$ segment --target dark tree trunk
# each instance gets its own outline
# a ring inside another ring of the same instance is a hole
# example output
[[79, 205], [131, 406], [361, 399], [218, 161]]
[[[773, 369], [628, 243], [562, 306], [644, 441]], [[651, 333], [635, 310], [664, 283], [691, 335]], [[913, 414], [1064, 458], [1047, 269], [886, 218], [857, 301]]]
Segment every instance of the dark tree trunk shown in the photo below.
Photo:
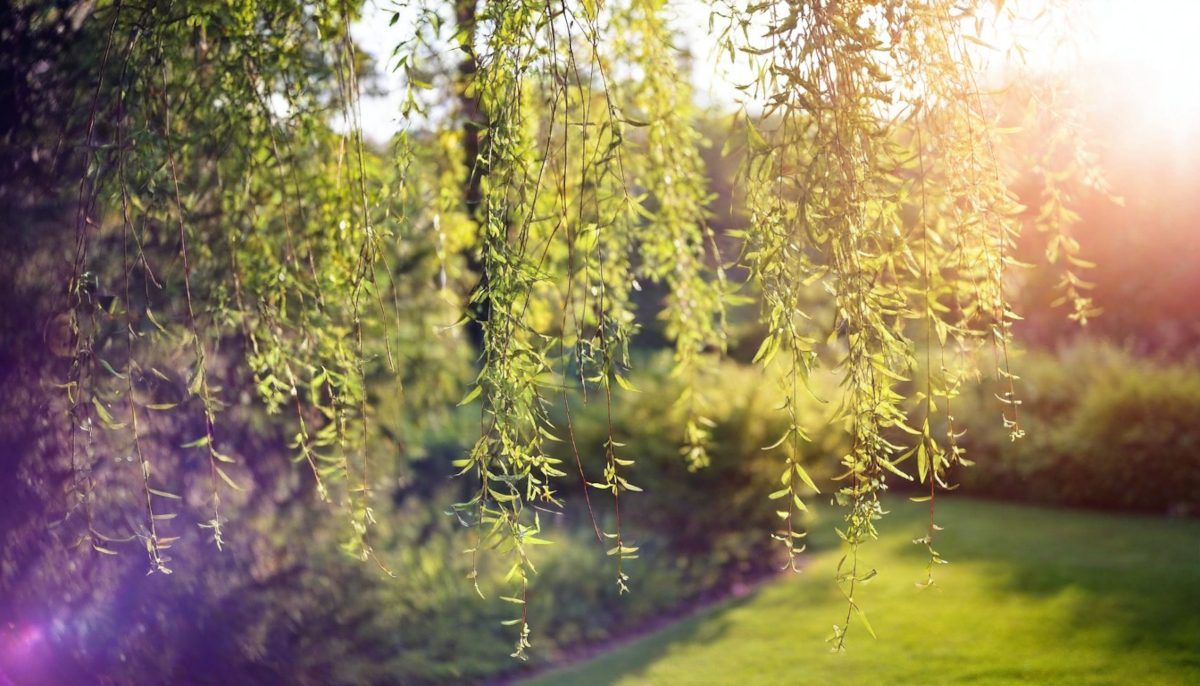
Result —
[[[483, 209], [482, 182], [486, 169], [480, 158], [480, 138], [489, 125], [481, 104], [474, 79], [479, 67], [475, 48], [478, 0], [455, 0], [456, 21], [460, 31], [460, 48], [464, 55], [459, 64], [458, 94], [463, 123], [463, 142], [464, 162], [468, 171], [463, 197], [465, 211], [476, 222], [482, 221], [481, 213]], [[470, 321], [467, 325], [467, 335], [473, 346], [482, 354], [484, 347], [483, 323], [490, 317], [491, 304], [486, 294], [468, 306]], [[481, 250], [467, 253], [467, 267], [479, 276], [470, 298], [475, 299], [477, 293], [486, 291], [489, 282]]]

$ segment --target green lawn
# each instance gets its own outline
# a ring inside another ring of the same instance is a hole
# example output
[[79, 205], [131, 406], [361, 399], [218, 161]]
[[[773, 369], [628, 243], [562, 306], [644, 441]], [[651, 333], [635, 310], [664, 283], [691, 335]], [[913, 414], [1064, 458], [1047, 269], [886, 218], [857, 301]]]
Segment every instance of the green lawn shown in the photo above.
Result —
[[725, 603], [594, 660], [523, 682], [527, 685], [771, 686], [830, 685], [896, 686], [1044, 684], [1051, 685], [1200, 685], [1200, 521], [1102, 514], [943, 498], [938, 505], [939, 520], [946, 528], [935, 546], [951, 562], [936, 569], [937, 588], [918, 590], [913, 583], [924, 578], [925, 556], [910, 540], [922, 536], [927, 507], [894, 499], [889, 516], [880, 523], [880, 539], [865, 550], [865, 561], [880, 573], [857, 594], [879, 639], [852, 625], [847, 652], [832, 655], [825, 640], [846, 609], [831, 580], [841, 551], [829, 532], [838, 514], [828, 510], [814, 529], [814, 553], [805, 572], [767, 585], [751, 595]]

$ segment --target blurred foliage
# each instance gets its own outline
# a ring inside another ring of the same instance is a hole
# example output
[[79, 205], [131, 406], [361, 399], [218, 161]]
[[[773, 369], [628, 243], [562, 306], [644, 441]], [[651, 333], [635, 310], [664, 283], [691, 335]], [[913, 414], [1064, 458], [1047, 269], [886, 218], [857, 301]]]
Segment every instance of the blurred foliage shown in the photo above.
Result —
[[995, 424], [993, 384], [981, 383], [964, 392], [954, 411], [956, 424], [967, 431], [960, 442], [976, 465], [955, 473], [967, 492], [1020, 501], [1173, 514], [1197, 513], [1200, 506], [1200, 439], [1200, 370], [1193, 363], [1146, 360], [1109, 344], [1083, 343], [1058, 353], [1034, 352], [1019, 359], [1022, 412], [1027, 424], [1027, 437], [1014, 443]]
[[[672, 375], [669, 354], [646, 355], [628, 381], [639, 390], [612, 408], [611, 435], [637, 463], [629, 472], [646, 490], [621, 500], [624, 535], [636, 552], [628, 561], [630, 594], [623, 594], [604, 551], [613, 544], [595, 530], [612, 530], [616, 513], [595, 486], [585, 486], [580, 471], [590, 483], [604, 468], [610, 416], [603, 397], [571, 391], [556, 399], [549, 414], [564, 440], [554, 443], [552, 455], [562, 460], [566, 476], [560, 481], [565, 508], [540, 510], [541, 527], [555, 544], [533, 548], [530, 559], [537, 573], [531, 577], [527, 600], [537, 648], [530, 663], [536, 665], [588, 643], [611, 639], [692, 601], [719, 596], [737, 584], [751, 581], [787, 566], [772, 544], [770, 532], [781, 527], [774, 502], [761, 496], [777, 484], [781, 448], [762, 450], [768, 438], [781, 432], [781, 417], [772, 410], [784, 395], [776, 377], [757, 368], [728, 362], [718, 365], [702, 389], [705, 416], [711, 419], [713, 462], [704, 470], [690, 470], [681, 453], [688, 422], [688, 407], [676, 402], [684, 381]], [[414, 623], [431, 640], [426, 648], [409, 647], [409, 658], [395, 668], [420, 683], [414, 664], [441, 665], [443, 683], [452, 683], [433, 636], [478, 636], [468, 640], [454, 639], [457, 675], [478, 677], [515, 667], [493, 649], [505, 630], [500, 624], [472, 621], [469, 632], [455, 628], [465, 616], [440, 612], [440, 599], [430, 600], [430, 613]], [[802, 404], [804, 421], [813, 427], [813, 441], [805, 460], [820, 484], [829, 489], [828, 457], [845, 449], [849, 434], [828, 422], [829, 408], [811, 397]], [[472, 412], [465, 411], [426, 437], [430, 458], [438, 451], [464, 452], [468, 446], [461, 443]], [[438, 492], [433, 502], [444, 504], [453, 489], [440, 473], [422, 472], [398, 492], [408, 513], [407, 494]], [[488, 612], [512, 613], [493, 597], [503, 591], [502, 569], [481, 574], [480, 588], [489, 597]], [[389, 604], [384, 613], [406, 623], [415, 621]], [[831, 379], [816, 385], [831, 393], [836, 389]], [[395, 552], [386, 552], [384, 561], [395, 560]], [[389, 521], [412, 521], [404, 514]]]
[[[612, 408], [611, 434], [627, 453], [639, 459], [631, 471], [646, 493], [623, 503], [622, 516], [627, 516], [634, 530], [665, 537], [674, 553], [706, 558], [733, 571], [769, 568], [769, 562], [753, 560], [770, 533], [780, 527], [777, 502], [761, 496], [776, 489], [779, 479], [777, 467], [787, 449], [783, 445], [765, 449], [784, 432], [788, 419], [775, 410], [786, 395], [777, 371], [730, 362], [716, 365], [693, 391], [709, 421], [714, 462], [705, 469], [694, 469], [683, 459], [686, 407], [676, 400], [685, 381], [670, 375], [667, 361], [660, 357], [646, 359], [631, 380], [638, 391]], [[833, 470], [826, 460], [846, 448], [848, 437], [841, 425], [829, 423], [833, 409], [809, 395], [800, 399], [800, 419], [811, 435], [801, 462], [827, 487]], [[578, 393], [570, 395], [573, 420], [571, 429], [584, 474], [594, 474], [599, 467], [595, 457], [608, 439], [610, 422], [601, 398], [591, 397], [581, 413]], [[831, 376], [814, 381], [814, 393], [832, 395], [837, 387]], [[555, 453], [569, 466], [575, 461], [573, 447], [565, 441]], [[608, 508], [602, 500], [595, 507]]]

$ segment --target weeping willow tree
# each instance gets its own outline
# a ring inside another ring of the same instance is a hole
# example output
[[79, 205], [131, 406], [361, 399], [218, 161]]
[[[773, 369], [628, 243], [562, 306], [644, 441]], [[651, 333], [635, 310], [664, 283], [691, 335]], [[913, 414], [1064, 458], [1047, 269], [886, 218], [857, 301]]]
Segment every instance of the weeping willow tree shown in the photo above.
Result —
[[[662, 0], [464, 0], [405, 4], [390, 15], [406, 36], [393, 55], [408, 84], [399, 133], [385, 154], [364, 142], [359, 100], [371, 67], [349, 32], [362, 9], [357, 3], [278, 0], [187, 2], [105, 0], [58, 7], [19, 4], [28, 34], [57, 25], [92, 38], [93, 54], [49, 66], [83, 76], [54, 154], [77, 160], [71, 275], [45, 335], [66, 366], [54, 382], [71, 479], [66, 497], [85, 544], [100, 554], [115, 552], [120, 536], [96, 523], [104, 481], [93, 467], [106, 446], [119, 445], [136, 461], [136, 485], [121, 494], [137, 511], [130, 538], [145, 548], [151, 570], [169, 574], [172, 514], [181, 496], [203, 504], [212, 541], [220, 548], [228, 525], [222, 504], [245, 496], [238, 475], [255, 461], [223, 438], [222, 412], [237, 399], [216, 380], [215, 370], [231, 360], [251, 379], [260, 402], [292, 427], [296, 462], [345, 521], [347, 552], [377, 565], [371, 539], [377, 483], [365, 437], [380, 422], [368, 380], [387, 373], [403, 398], [418, 345], [438, 347], [437, 335], [477, 338], [477, 376], [454, 396], [479, 409], [479, 438], [456, 466], [475, 492], [450, 513], [474, 531], [473, 561], [488, 553], [508, 561], [518, 657], [530, 646], [526, 602], [531, 546], [542, 544], [539, 510], [576, 496], [614, 515], [595, 530], [622, 590], [639, 547], [622, 533], [621, 504], [638, 493], [633, 456], [609, 435], [602, 474], [584, 474], [585, 493], [563, 494], [556, 484], [571, 466], [551, 457], [547, 441], [574, 443], [569, 388], [609, 408], [633, 388], [629, 348], [640, 321], [632, 296], [645, 283], [662, 283], [676, 373], [690, 381], [676, 403], [687, 416], [680, 457], [695, 470], [723, 457], [708, 453], [710, 371], [726, 346], [725, 307], [742, 299], [729, 267], [748, 272], [768, 334], [754, 359], [783, 380], [789, 428], [775, 443], [790, 455], [780, 469], [777, 539], [794, 566], [805, 536], [798, 523], [817, 488], [799, 460], [807, 434], [796, 407], [818, 367], [829, 367], [842, 382], [836, 417], [853, 436], [834, 498], [844, 508], [846, 553], [836, 579], [848, 606], [832, 640], [839, 649], [860, 612], [854, 589], [876, 573], [860, 563], [859, 548], [874, 536], [888, 479], [914, 479], [900, 464], [911, 459], [930, 505], [928, 532], [916, 541], [936, 565], [934, 500], [964, 456], [952, 418], [957, 389], [981, 367], [1004, 383], [998, 408], [1014, 440], [1022, 435], [1009, 348], [1014, 319], [1005, 288], [1024, 209], [1010, 189], [1017, 162], [1006, 138], [1017, 125], [994, 96], [1001, 84], [1032, 89], [1020, 73], [986, 68], [993, 40], [1032, 8], [1009, 3], [932, 0], [792, 0], [675, 5]], [[736, 254], [718, 254], [691, 71], [679, 15], [701, 13], [736, 78], [739, 187], [746, 214]], [[1091, 314], [1064, 179], [1092, 165], [1076, 129], [1056, 111], [1038, 228], [1046, 231], [1075, 319]], [[172, 412], [196, 418], [194, 436], [176, 453], [153, 454], [142, 446], [146, 422]], [[158, 472], [175, 460], [203, 461], [208, 477], [184, 494], [166, 491]], [[830, 298], [832, 318], [820, 322], [804, 309], [814, 288]], [[1029, 121], [1045, 116], [1049, 92], [1037, 91]], [[439, 267], [419, 280], [404, 275], [420, 259]], [[180, 399], [163, 398], [162, 384], [175, 379], [187, 390]], [[552, 424], [549, 407], [565, 403], [566, 426]], [[47, 151], [53, 135], [29, 144]]]

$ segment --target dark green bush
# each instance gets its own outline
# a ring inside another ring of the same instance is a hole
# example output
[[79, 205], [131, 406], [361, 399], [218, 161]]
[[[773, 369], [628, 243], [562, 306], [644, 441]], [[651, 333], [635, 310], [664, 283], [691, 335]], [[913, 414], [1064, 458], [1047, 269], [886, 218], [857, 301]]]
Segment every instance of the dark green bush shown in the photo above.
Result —
[[1200, 494], [1200, 369], [1179, 363], [1163, 367], [1107, 346], [1079, 346], [1054, 356], [1042, 352], [1017, 359], [1013, 367], [1021, 377], [1017, 387], [1024, 438], [1012, 443], [1000, 420], [1000, 408], [990, 383], [982, 383], [962, 396], [955, 409], [956, 424], [969, 431], [961, 441], [977, 465], [957, 472], [968, 493], [1055, 504], [1153, 512], [1197, 512]]
[[1193, 510], [1200, 501], [1200, 371], [1175, 367], [1167, 369], [1134, 369], [1125, 375], [1103, 378], [1093, 385], [1076, 410], [1070, 430], [1075, 443], [1068, 465], [1073, 478], [1063, 484], [1068, 501], [1098, 507], [1118, 507], [1139, 510]]
[[[621, 494], [622, 533], [627, 544], [639, 547], [639, 558], [625, 563], [630, 592], [622, 595], [616, 582], [616, 558], [604, 554], [612, 543], [597, 540], [584, 493], [587, 488], [598, 526], [609, 533], [616, 528], [611, 494], [583, 485], [579, 465], [591, 481], [601, 481], [609, 429], [608, 407], [601, 392], [590, 388], [586, 404], [580, 394], [570, 394], [572, 427], [579, 456], [577, 466], [562, 406], [553, 413], [560, 441], [552, 444], [567, 476], [558, 486], [565, 507], [539, 512], [544, 534], [554, 544], [529, 550], [538, 572], [532, 579], [528, 597], [535, 665], [580, 645], [608, 640], [647, 622], [783, 566], [778, 544], [769, 537], [780, 523], [768, 494], [777, 488], [785, 459], [782, 449], [764, 451], [784, 430], [787, 418], [777, 409], [781, 397], [773, 373], [731, 362], [720, 365], [704, 398], [705, 416], [713, 422], [710, 466], [691, 472], [682, 451], [685, 416], [675, 404], [684, 382], [671, 377], [669, 358], [647, 359], [630, 381], [641, 393], [614, 389], [611, 424], [621, 459], [634, 460], [621, 474], [644, 491]], [[462, 408], [419, 430], [410, 430], [400, 479], [392, 495], [392, 510], [380, 519], [375, 546], [381, 558], [401, 578], [384, 580], [373, 566], [338, 566], [338, 596], [345, 605], [342, 632], [352, 636], [329, 684], [467, 684], [526, 667], [508, 656], [517, 635], [500, 621], [513, 618], [514, 606], [497, 600], [513, 591], [503, 578], [511, 561], [495, 553], [485, 555], [479, 578], [486, 599], [478, 598], [466, 576], [470, 569], [469, 556], [456, 553], [475, 544], [470, 531], [442, 512], [471, 495], [471, 475], [448, 479], [478, 428], [478, 408]], [[805, 446], [814, 479], [827, 484], [833, 454], [844, 448], [844, 433], [827, 425], [825, 407], [811, 398], [801, 403], [803, 418], [815, 440]]]
[[[704, 414], [712, 422], [711, 465], [692, 471], [682, 453], [685, 418], [682, 409], [674, 406], [684, 382], [670, 376], [668, 359], [660, 358], [638, 365], [643, 371], [631, 379], [639, 393], [614, 390], [611, 425], [620, 458], [635, 461], [620, 473], [644, 492], [621, 493], [622, 534], [628, 545], [639, 546], [639, 558], [627, 564], [632, 592], [620, 597], [615, 580], [615, 558], [604, 555], [605, 545], [596, 540], [579, 476], [580, 465], [589, 481], [600, 481], [609, 431], [608, 411], [602, 395], [591, 390], [586, 405], [578, 394], [570, 396], [572, 425], [580, 463], [569, 441], [555, 444], [567, 476], [560, 489], [568, 505], [560, 517], [542, 520], [556, 527], [548, 535], [558, 543], [546, 549], [535, 584], [531, 608], [541, 640], [557, 647], [603, 639], [688, 601], [717, 593], [737, 582], [782, 568], [779, 546], [769, 536], [780, 526], [776, 504], [766, 496], [777, 489], [785, 458], [783, 448], [763, 451], [783, 433], [787, 419], [778, 409], [782, 396], [772, 372], [732, 362], [721, 364], [703, 394]], [[802, 419], [814, 438], [803, 446], [809, 471], [818, 483], [827, 483], [833, 467], [829, 458], [845, 448], [845, 433], [826, 422], [826, 408], [811, 398], [801, 402]], [[593, 512], [602, 531], [614, 531], [612, 495], [594, 488], [589, 489]], [[567, 435], [565, 411], [555, 413], [560, 435]]]

